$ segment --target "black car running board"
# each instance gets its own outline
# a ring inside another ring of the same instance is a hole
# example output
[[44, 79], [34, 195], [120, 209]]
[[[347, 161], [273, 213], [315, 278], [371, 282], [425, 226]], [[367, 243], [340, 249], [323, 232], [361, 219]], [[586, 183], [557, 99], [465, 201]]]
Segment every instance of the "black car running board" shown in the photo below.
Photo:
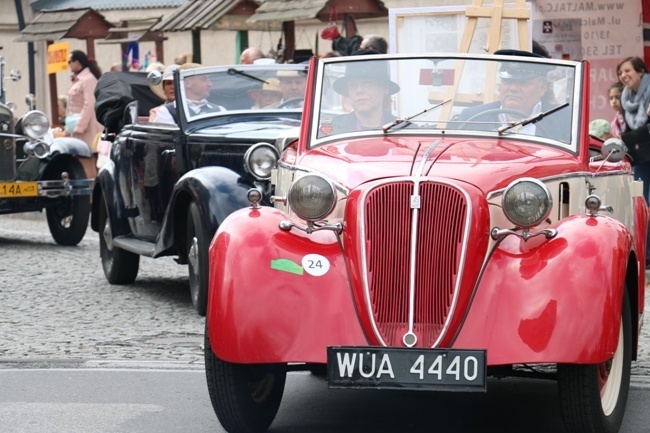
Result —
[[125, 236], [120, 236], [113, 239], [113, 246], [140, 255], [144, 256], [153, 257], [155, 248], [155, 244], [153, 243], [136, 239]]

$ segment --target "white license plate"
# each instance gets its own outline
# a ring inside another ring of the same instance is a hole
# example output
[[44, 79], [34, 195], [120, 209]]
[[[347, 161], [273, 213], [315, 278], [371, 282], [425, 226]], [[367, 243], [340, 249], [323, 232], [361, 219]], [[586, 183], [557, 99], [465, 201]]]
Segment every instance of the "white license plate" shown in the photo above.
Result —
[[376, 347], [328, 347], [327, 352], [328, 386], [332, 388], [420, 389], [454, 391], [486, 391], [486, 350], [429, 349], [396, 348]]

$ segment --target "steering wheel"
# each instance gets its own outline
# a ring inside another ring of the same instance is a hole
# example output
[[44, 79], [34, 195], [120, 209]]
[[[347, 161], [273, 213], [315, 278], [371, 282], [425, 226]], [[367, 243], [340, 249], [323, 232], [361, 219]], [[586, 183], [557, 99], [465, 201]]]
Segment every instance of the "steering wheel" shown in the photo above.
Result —
[[304, 101], [304, 97], [296, 97], [287, 100], [278, 105], [276, 108], [288, 108], [286, 107], [293, 108], [300, 108], [300, 105], [298, 105], [299, 102], [303, 102]]
[[[465, 129], [470, 122], [477, 121], [485, 117], [496, 117], [500, 114], [515, 116], [515, 122], [529, 117], [529, 115], [518, 110], [505, 108], [493, 108], [478, 113], [472, 116], [461, 124], [457, 129]], [[539, 122], [536, 122], [535, 125], [541, 131], [543, 136], [549, 136], [548, 132], [545, 129]]]

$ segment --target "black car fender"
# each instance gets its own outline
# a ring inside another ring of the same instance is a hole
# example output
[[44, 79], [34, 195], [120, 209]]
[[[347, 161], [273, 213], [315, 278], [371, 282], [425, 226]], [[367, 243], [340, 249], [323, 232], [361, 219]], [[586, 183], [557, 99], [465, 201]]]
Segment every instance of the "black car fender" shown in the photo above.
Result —
[[209, 166], [192, 170], [179, 179], [175, 186], [169, 214], [164, 225], [154, 257], [170, 249], [184, 241], [185, 233], [185, 221], [191, 201], [197, 203], [203, 226], [213, 234], [225, 218], [233, 212], [249, 205], [246, 194], [253, 184], [232, 170], [223, 167]]
[[88, 158], [92, 157], [92, 153], [88, 145], [83, 141], [74, 137], [60, 137], [54, 139], [50, 146], [50, 152], [53, 153], [71, 154], [80, 157], [84, 157]]
[[99, 225], [99, 215], [100, 207], [103, 203], [102, 196], [104, 198], [111, 224], [111, 233], [116, 236], [128, 234], [130, 230], [128, 220], [124, 214], [124, 210], [123, 201], [117, 185], [117, 180], [115, 177], [115, 163], [110, 159], [102, 168], [95, 179], [95, 183], [92, 196], [91, 219], [91, 227], [94, 231], [101, 232]]

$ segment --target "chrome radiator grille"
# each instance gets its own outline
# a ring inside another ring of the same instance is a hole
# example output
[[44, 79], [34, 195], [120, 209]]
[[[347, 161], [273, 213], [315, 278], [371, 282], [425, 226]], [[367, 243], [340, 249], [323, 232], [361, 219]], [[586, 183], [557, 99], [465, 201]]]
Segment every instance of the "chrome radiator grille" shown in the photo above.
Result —
[[449, 317], [463, 254], [468, 204], [464, 194], [455, 187], [441, 183], [427, 182], [420, 184], [420, 204], [417, 228], [415, 263], [411, 263], [412, 224], [413, 214], [410, 197], [414, 194], [414, 182], [404, 182], [379, 185], [367, 194], [364, 205], [365, 261], [367, 273], [366, 288], [375, 324], [382, 340], [389, 346], [402, 345], [402, 337], [409, 329], [409, 289], [411, 268], [414, 273], [414, 290], [413, 331], [417, 336], [417, 347], [430, 347], [435, 344]]

